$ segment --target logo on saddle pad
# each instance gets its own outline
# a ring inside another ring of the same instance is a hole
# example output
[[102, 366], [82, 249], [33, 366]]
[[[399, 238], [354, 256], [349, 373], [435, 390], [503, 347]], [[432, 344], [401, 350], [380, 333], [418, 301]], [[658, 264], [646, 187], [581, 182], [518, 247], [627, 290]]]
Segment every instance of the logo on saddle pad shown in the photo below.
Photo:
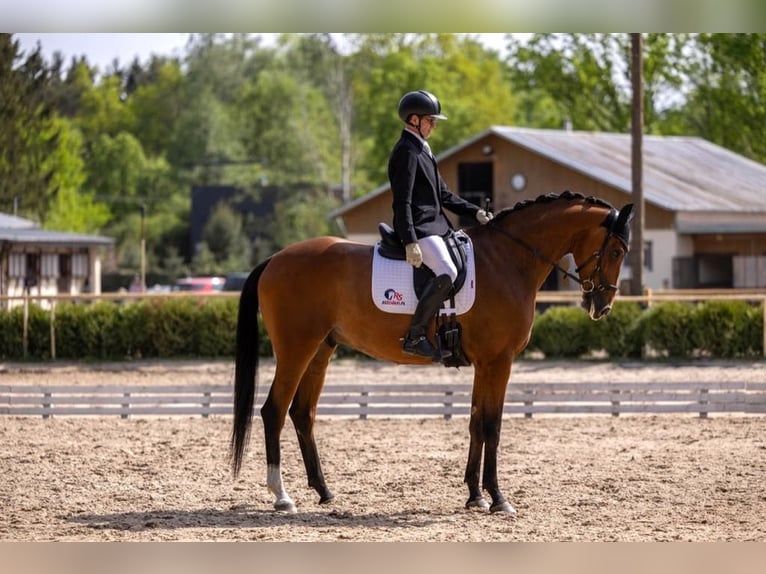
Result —
[[405, 306], [406, 302], [404, 299], [404, 295], [392, 288], [390, 288], [385, 290], [384, 295], [384, 299], [381, 303], [381, 305], [386, 305]]
[[[417, 298], [413, 282], [413, 267], [405, 261], [389, 259], [381, 256], [376, 247], [373, 251], [372, 288], [372, 299], [378, 309], [388, 313], [413, 314], [417, 305]], [[449, 300], [445, 301], [441, 313], [453, 313], [460, 315], [471, 309], [475, 299], [475, 265], [472, 244], [469, 240], [465, 245], [466, 253], [466, 279], [464, 285], [455, 297], [455, 305], [452, 309]]]

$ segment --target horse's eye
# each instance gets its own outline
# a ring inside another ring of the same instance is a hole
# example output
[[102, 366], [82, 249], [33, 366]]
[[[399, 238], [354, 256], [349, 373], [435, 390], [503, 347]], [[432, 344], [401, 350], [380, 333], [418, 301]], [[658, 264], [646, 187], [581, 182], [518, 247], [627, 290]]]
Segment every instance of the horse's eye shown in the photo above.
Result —
[[622, 250], [616, 248], [612, 250], [610, 255], [613, 259], [617, 259], [621, 257], [622, 255]]

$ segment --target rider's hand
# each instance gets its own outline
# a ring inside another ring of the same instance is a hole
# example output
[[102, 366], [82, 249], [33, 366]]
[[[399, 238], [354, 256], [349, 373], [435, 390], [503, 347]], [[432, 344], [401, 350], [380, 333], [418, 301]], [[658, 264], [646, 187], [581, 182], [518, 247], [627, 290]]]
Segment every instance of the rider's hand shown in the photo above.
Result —
[[410, 243], [405, 246], [406, 254], [406, 261], [414, 267], [419, 268], [422, 264], [422, 253], [420, 248], [417, 243]]
[[493, 218], [493, 214], [482, 209], [480, 209], [476, 214], [476, 218], [479, 223], [483, 225], [489, 222]]

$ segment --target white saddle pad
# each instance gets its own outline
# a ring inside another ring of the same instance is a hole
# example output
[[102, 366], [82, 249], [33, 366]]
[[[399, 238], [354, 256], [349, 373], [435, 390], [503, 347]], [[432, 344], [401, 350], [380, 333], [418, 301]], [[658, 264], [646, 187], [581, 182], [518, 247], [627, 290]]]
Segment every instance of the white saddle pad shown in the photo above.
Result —
[[[413, 267], [405, 261], [388, 259], [381, 256], [376, 245], [374, 251], [372, 273], [372, 297], [377, 308], [385, 312], [403, 314], [413, 314], [418, 302], [413, 283]], [[455, 308], [450, 308], [450, 300], [446, 300], [439, 314], [453, 314], [460, 315], [470, 310], [475, 300], [475, 262], [472, 244], [470, 239], [465, 243], [466, 255], [466, 279], [464, 285], [455, 297]]]

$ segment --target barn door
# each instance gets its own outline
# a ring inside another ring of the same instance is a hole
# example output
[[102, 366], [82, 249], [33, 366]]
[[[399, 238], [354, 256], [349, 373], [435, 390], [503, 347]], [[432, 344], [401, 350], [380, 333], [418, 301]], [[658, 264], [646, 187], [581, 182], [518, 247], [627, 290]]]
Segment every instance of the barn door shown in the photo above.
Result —
[[[485, 207], [485, 198], [493, 199], [493, 162], [477, 162], [475, 163], [460, 163], [458, 166], [458, 193], [462, 198], [483, 208]], [[472, 218], [461, 217], [459, 223], [460, 227], [467, 227], [478, 223]]]

